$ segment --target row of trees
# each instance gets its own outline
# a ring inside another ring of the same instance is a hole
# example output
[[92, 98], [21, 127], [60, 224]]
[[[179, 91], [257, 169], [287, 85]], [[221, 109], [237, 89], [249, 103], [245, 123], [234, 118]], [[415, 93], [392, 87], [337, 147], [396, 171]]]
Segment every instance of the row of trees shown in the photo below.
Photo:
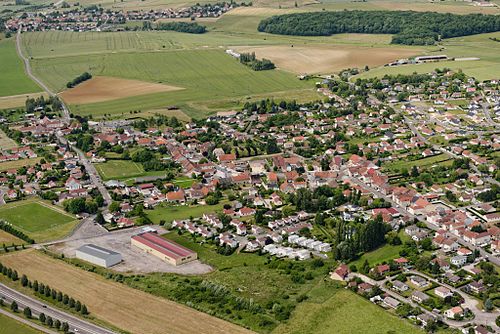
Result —
[[[50, 316], [46, 316], [42, 311], [38, 317], [39, 321], [49, 327], [59, 330], [63, 331], [65, 333], [69, 333], [69, 324], [66, 322], [62, 322], [56, 318], [55, 320]], [[23, 312], [24, 316], [29, 319], [33, 319], [33, 315], [30, 307], [24, 307]], [[19, 307], [16, 301], [12, 301], [10, 307], [11, 311], [15, 313], [19, 312]], [[0, 299], [0, 306], [4, 306], [4, 303], [3, 299]]]
[[333, 34], [346, 33], [394, 34], [392, 44], [422, 45], [433, 44], [441, 38], [457, 37], [496, 31], [500, 30], [500, 17], [495, 15], [470, 14], [466, 15], [459, 15], [446, 13], [404, 11], [344, 11], [340, 12], [321, 12], [299, 13], [275, 16], [262, 20], [257, 29], [262, 32], [287, 35], [314, 36], [328, 36]]
[[192, 23], [184, 22], [168, 22], [166, 23], [158, 23], [156, 26], [156, 30], [161, 30], [174, 31], [186, 33], [198, 34], [202, 34], [206, 32], [206, 27], [197, 23], [193, 22]]
[[271, 70], [275, 68], [275, 65], [271, 61], [267, 59], [263, 59], [261, 60], [257, 59], [254, 52], [250, 53], [243, 53], [241, 54], [239, 59], [241, 63], [248, 66], [254, 70], [255, 71]]
[[0, 221], [0, 229], [19, 238], [25, 241], [30, 244], [33, 244], [35, 241], [31, 238], [22, 232], [18, 230], [11, 225], [4, 221]]
[[47, 100], [44, 96], [41, 96], [37, 98], [28, 98], [25, 102], [26, 112], [28, 113], [32, 113], [38, 108], [43, 108], [44, 111], [47, 111], [48, 106], [50, 105], [52, 106], [52, 110], [57, 111], [62, 109], [62, 104], [58, 97], [54, 96], [50, 96]]
[[66, 84], [67, 88], [72, 88], [83, 82], [92, 78], [92, 76], [90, 73], [86, 72], [84, 72], [84, 73], [77, 77], [71, 81]]
[[67, 306], [84, 315], [90, 314], [89, 313], [86, 305], [75, 299], [61, 292], [51, 288], [47, 285], [40, 283], [36, 280], [32, 282], [28, 278], [25, 274], [20, 279], [17, 271], [10, 268], [0, 263], [0, 272], [5, 276], [14, 281], [20, 280], [20, 282], [23, 287], [27, 287], [31, 289], [36, 293], [42, 296], [53, 299], [53, 301], [61, 303]]

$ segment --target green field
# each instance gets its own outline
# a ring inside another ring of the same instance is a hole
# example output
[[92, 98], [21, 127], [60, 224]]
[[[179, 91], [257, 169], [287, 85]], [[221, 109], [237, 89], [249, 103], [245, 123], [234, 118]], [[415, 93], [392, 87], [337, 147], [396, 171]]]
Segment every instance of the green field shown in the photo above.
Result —
[[97, 170], [103, 180], [125, 180], [132, 179], [137, 177], [150, 176], [160, 176], [165, 175], [165, 171], [154, 171], [146, 172], [143, 167], [140, 163], [136, 163], [130, 160], [109, 160], [103, 163], [99, 163], [95, 164]]
[[186, 206], [188, 205], [170, 206], [159, 206], [151, 210], [146, 210], [147, 216], [154, 222], [152, 223], [158, 224], [161, 220], [165, 220], [168, 224], [174, 220], [181, 220], [188, 219], [191, 217], [195, 218], [200, 217], [205, 213], [210, 213], [221, 212], [223, 208], [223, 205], [228, 202], [219, 202], [221, 203], [212, 206], [206, 205]]
[[0, 207], [0, 219], [7, 221], [32, 238], [37, 242], [39, 242], [61, 238], [67, 235], [76, 225], [78, 221], [72, 216], [62, 211], [62, 209], [54, 207], [42, 201], [30, 200], [14, 202]]
[[40, 92], [40, 88], [25, 75], [23, 63], [16, 53], [14, 38], [3, 40], [0, 41], [0, 71], [1, 75], [0, 86], [0, 96], [5, 96], [18, 95], [26, 93]]
[[433, 156], [411, 161], [407, 161], [401, 160], [390, 162], [383, 165], [383, 168], [393, 172], [400, 171], [406, 167], [409, 172], [413, 166], [422, 167], [429, 167], [433, 165], [451, 164], [453, 160], [444, 154], [439, 154]]
[[411, 334], [424, 332], [407, 322], [402, 320], [350, 291], [346, 290], [340, 290], [323, 303], [304, 302], [298, 306], [288, 323], [280, 326], [272, 333], [277, 334], [301, 334], [310, 333], [321, 334], [334, 333], [338, 334], [371, 333], [376, 334], [399, 333]]
[[42, 333], [30, 327], [14, 320], [13, 319], [2, 314], [0, 314], [0, 334], [37, 334]]

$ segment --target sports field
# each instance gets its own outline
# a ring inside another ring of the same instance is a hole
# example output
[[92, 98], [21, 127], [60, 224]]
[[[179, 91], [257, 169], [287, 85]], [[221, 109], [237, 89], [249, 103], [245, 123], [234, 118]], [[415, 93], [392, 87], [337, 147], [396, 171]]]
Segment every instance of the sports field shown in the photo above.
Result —
[[43, 333], [34, 329], [15, 320], [2, 314], [0, 314], [0, 334], [38, 334]]
[[37, 242], [41, 242], [49, 240], [59, 239], [65, 236], [75, 227], [78, 222], [75, 217], [64, 212], [61, 208], [55, 207], [42, 201], [36, 200], [26, 200], [6, 204], [0, 207], [0, 219], [7, 221], [32, 238]]
[[9, 38], [11, 39], [0, 40], [0, 72], [1, 76], [0, 85], [0, 96], [8, 96], [29, 93], [39, 92], [40, 88], [25, 75], [23, 63], [16, 53], [14, 38]]
[[331, 333], [346, 334], [360, 334], [364, 333], [383, 334], [391, 333], [422, 334], [424, 332], [407, 322], [400, 319], [365, 299], [348, 290], [340, 290], [331, 297], [322, 303], [315, 303], [307, 301], [299, 305], [292, 314], [291, 319], [285, 324], [281, 325], [274, 330], [272, 334], [295, 334], [304, 333], [327, 334]]
[[104, 180], [108, 180], [112, 179], [117, 180], [124, 180], [138, 177], [149, 176], [154, 176], [165, 175], [165, 171], [156, 171], [146, 172], [140, 163], [138, 163], [128, 160], [109, 160], [103, 163], [94, 164], [98, 172]]
[[165, 332], [181, 334], [196, 333], [214, 333], [229, 334], [252, 333], [245, 329], [174, 302], [154, 296], [144, 292], [127, 287], [126, 285], [107, 280], [100, 276], [77, 268], [58, 260], [53, 259], [34, 250], [28, 250], [7, 254], [0, 257], [1, 262], [34, 280], [36, 280], [57, 288], [67, 294], [87, 305], [93, 316], [132, 333], [164, 334]]

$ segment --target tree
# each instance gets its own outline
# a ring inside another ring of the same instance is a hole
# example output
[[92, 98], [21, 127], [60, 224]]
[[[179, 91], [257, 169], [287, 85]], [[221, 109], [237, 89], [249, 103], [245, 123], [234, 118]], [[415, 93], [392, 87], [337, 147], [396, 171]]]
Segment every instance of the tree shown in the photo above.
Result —
[[39, 314], [39, 320], [41, 323], [45, 323], [46, 319], [46, 317], [44, 313], [43, 312]]
[[487, 299], [486, 300], [484, 304], [485, 308], [485, 310], [489, 312], [493, 310], [494, 307], [491, 299], [489, 298]]
[[54, 326], [58, 331], [61, 327], [61, 321], [57, 319], [54, 321]]
[[68, 333], [69, 331], [69, 326], [67, 322], [63, 322], [61, 328], [61, 329], [64, 333]]
[[29, 307], [25, 307], [23, 311], [25, 317], [30, 318], [32, 318], [32, 312], [30, 308]]
[[27, 286], [29, 282], [27, 276], [23, 274], [21, 279], [21, 283], [23, 287], [26, 287]]
[[14, 312], [18, 312], [18, 304], [14, 301], [13, 300], [10, 306], [10, 309]]
[[427, 250], [427, 251], [432, 250], [432, 239], [430, 238], [424, 238], [421, 242], [420, 244], [422, 248], [422, 249]]
[[53, 321], [52, 317], [48, 316], [46, 320], [46, 324], [50, 327], [53, 327]]
[[89, 313], [87, 308], [85, 304], [83, 304], [81, 308], [81, 311], [80, 311], [82, 315], [88, 315]]

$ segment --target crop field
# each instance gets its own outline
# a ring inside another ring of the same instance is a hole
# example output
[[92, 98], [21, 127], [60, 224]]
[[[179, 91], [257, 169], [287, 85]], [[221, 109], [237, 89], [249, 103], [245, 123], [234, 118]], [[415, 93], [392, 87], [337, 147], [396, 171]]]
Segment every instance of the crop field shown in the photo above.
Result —
[[8, 246], [12, 244], [19, 245], [23, 244], [25, 242], [24, 241], [2, 230], [0, 230], [0, 246], [2, 246], [4, 244]]
[[[194, 333], [216, 333], [229, 334], [250, 333], [249, 331], [227, 322], [192, 309], [180, 304], [169, 301], [106, 279], [96, 274], [84, 271], [58, 260], [53, 259], [34, 250], [28, 250], [8, 254], [0, 257], [2, 263], [17, 270], [21, 274], [25, 274], [33, 280], [37, 280], [54, 287], [86, 304], [92, 315], [119, 328], [125, 329], [131, 333], [138, 333], [163, 334], [167, 328], [169, 332], [183, 334]], [[57, 271], [57, 275], [52, 274]]]
[[16, 52], [14, 38], [0, 40], [0, 71], [1, 75], [0, 86], [0, 96], [8, 96], [29, 93], [39, 92], [40, 88], [25, 75], [23, 64]]
[[38, 331], [9, 317], [2, 314], [0, 314], [0, 334], [39, 334], [42, 333]]
[[58, 208], [44, 202], [35, 200], [25, 200], [6, 204], [0, 208], [0, 219], [5, 220], [38, 242], [56, 239], [64, 237], [74, 228], [78, 221], [74, 217]]
[[348, 290], [340, 290], [331, 297], [322, 303], [315, 303], [307, 301], [299, 305], [293, 313], [290, 320], [273, 331], [273, 334], [285, 334], [314, 333], [319, 334], [336, 333], [340, 334], [363, 333], [383, 334], [392, 333], [421, 334], [424, 332], [409, 323], [404, 321]]
[[182, 88], [159, 84], [140, 81], [108, 77], [94, 77], [91, 79], [86, 81], [71, 89], [65, 91], [59, 96], [65, 101], [70, 104], [94, 103], [107, 101], [134, 96], [144, 95], [154, 93], [174, 91]]
[[371, 68], [373, 67], [380, 66], [399, 58], [404, 58], [420, 54], [421, 50], [417, 48], [413, 49], [406, 48], [390, 47], [383, 48], [377, 47], [372, 48], [366, 47], [340, 45], [326, 46], [315, 46], [311, 45], [303, 46], [285, 46], [276, 46], [253, 47], [235, 48], [241, 52], [255, 52], [257, 57], [269, 59], [275, 63], [279, 68], [297, 73], [333, 73], [347, 68], [358, 67], [362, 64], [367, 65]]
[[13, 161], [1, 162], [0, 165], [0, 172], [5, 171], [11, 169], [18, 169], [24, 166], [32, 166], [39, 162], [41, 160], [41, 156], [36, 158], [26, 159], [21, 159]]
[[1, 130], [0, 131], [0, 150], [8, 150], [14, 148], [15, 148], [18, 146], [16, 142], [10, 138]]
[[24, 94], [9, 96], [0, 97], [0, 110], [5, 109], [17, 108], [26, 106], [25, 105], [25, 103], [28, 98], [37, 98], [41, 96], [47, 97], [48, 95], [44, 92], [37, 92], [39, 93]]

